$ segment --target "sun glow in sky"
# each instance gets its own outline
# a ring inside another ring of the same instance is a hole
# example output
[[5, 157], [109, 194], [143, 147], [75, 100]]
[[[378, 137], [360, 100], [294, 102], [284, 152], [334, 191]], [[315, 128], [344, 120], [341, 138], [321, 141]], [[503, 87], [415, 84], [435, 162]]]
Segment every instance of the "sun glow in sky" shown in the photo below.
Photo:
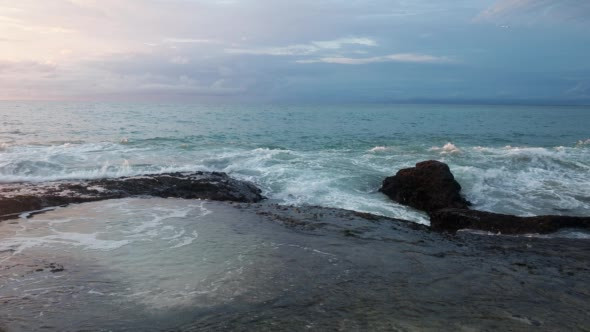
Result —
[[552, 101], [582, 103], [590, 101], [590, 5], [587, 0], [457, 0], [453, 1], [425, 0], [217, 0], [0, 0], [0, 99], [167, 99], [262, 101], [405, 101], [418, 100]]

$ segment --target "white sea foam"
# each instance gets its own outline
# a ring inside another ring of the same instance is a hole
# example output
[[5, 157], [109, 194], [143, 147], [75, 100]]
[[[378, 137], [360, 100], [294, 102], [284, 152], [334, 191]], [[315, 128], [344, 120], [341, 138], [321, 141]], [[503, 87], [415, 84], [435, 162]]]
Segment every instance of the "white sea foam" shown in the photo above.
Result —
[[[14, 235], [6, 238], [0, 243], [0, 251], [11, 251], [15, 256], [31, 248], [49, 246], [78, 247], [83, 250], [110, 251], [115, 250], [136, 242], [152, 241], [156, 239], [169, 243], [169, 249], [176, 249], [190, 244], [198, 238], [198, 234], [196, 230], [188, 232], [172, 221], [186, 218], [190, 214], [196, 217], [201, 217], [211, 213], [201, 202], [195, 201], [179, 206], [174, 205], [168, 208], [162, 203], [157, 206], [151, 206], [149, 200], [135, 199], [124, 199], [120, 200], [72, 206], [59, 212], [60, 218], [54, 218], [52, 212], [37, 217], [17, 224], [11, 224], [4, 228], [5, 233], [14, 230]], [[109, 222], [109, 218], [130, 218], [128, 222]], [[90, 223], [84, 224], [84, 220], [98, 217], [102, 222], [95, 220]]]
[[383, 152], [391, 150], [393, 150], [393, 147], [381, 146], [377, 146], [372, 148], [368, 151], [371, 152], [375, 153], [378, 152]]
[[573, 229], [563, 229], [551, 234], [545, 234], [531, 233], [515, 235], [509, 235], [498, 233], [486, 231], [470, 229], [464, 229], [459, 232], [465, 232], [482, 235], [491, 236], [500, 236], [515, 237], [538, 238], [544, 238], [548, 239], [553, 238], [581, 239], [587, 240], [590, 239], [590, 233], [581, 230]]
[[49, 208], [45, 208], [37, 210], [29, 211], [22, 213], [18, 215], [19, 218], [26, 219], [32, 215], [33, 214], [41, 212], [49, 211], [55, 209], [55, 207], [47, 207]]
[[[433, 158], [432, 151], [440, 155], [441, 160], [447, 162], [463, 187], [463, 192], [480, 207], [499, 212], [523, 214], [547, 214], [562, 213], [587, 214], [590, 210], [587, 175], [590, 170], [590, 164], [586, 146], [539, 147], [510, 145], [502, 146], [460, 146], [450, 143], [425, 151], [421, 145], [392, 147], [385, 145], [375, 146], [371, 149], [343, 149], [301, 150], [274, 148], [235, 148], [230, 146], [213, 148], [166, 150], [135, 144], [118, 144], [104, 142], [51, 146], [12, 146], [0, 159], [0, 182], [41, 182], [57, 180], [92, 179], [172, 172], [211, 171], [224, 171], [237, 178], [251, 181], [261, 187], [265, 196], [284, 204], [311, 205], [351, 209], [424, 222], [428, 219], [421, 214], [393, 203], [377, 191], [383, 179], [400, 169], [412, 166], [419, 161]], [[460, 165], [454, 165], [454, 156], [460, 156]]]
[[53, 172], [49, 170], [42, 170], [39, 172], [27, 172], [24, 174], [4, 174], [0, 173], [0, 183], [37, 182], [45, 182], [65, 180], [82, 180], [126, 177], [147, 174], [157, 174], [179, 172], [190, 172], [200, 170], [207, 170], [203, 167], [197, 167], [188, 165], [154, 166], [145, 167], [132, 165], [129, 160], [123, 160], [120, 165], [114, 165], [108, 162], [99, 167], [93, 167], [90, 169], [64, 169]]
[[51, 230], [52, 235], [38, 236], [28, 235], [16, 236], [6, 239], [0, 245], [0, 251], [12, 251], [14, 256], [34, 247], [53, 246], [59, 245], [81, 247], [87, 250], [103, 250], [108, 251], [120, 248], [130, 243], [128, 240], [119, 240], [121, 241], [99, 239], [99, 233], [92, 233], [62, 232]]
[[470, 165], [450, 167], [462, 185], [464, 192], [477, 208], [490, 211], [523, 215], [556, 214], [586, 215], [590, 210], [590, 182], [587, 177], [590, 167], [587, 163], [587, 157], [582, 149], [566, 147], [545, 148], [541, 147], [522, 147], [506, 146], [504, 147], [475, 147], [466, 151]]
[[440, 154], [456, 154], [461, 152], [461, 151], [457, 146], [452, 143], [448, 142], [450, 143], [447, 143], [441, 147], [433, 147], [428, 150], [431, 151], [440, 151]]

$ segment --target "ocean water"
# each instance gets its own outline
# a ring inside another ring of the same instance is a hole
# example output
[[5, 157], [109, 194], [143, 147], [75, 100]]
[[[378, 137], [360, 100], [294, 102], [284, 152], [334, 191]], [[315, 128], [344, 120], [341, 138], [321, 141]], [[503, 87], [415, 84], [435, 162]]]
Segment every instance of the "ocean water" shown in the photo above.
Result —
[[[351, 213], [313, 208], [304, 209], [177, 199], [132, 198], [73, 205], [0, 223], [0, 331], [101, 331], [338, 330], [349, 331], [432, 330], [584, 330], [588, 325], [588, 234], [565, 230], [547, 237], [481, 236], [467, 231], [451, 237], [387, 221], [365, 220]], [[293, 106], [213, 106], [184, 104], [0, 102], [0, 186], [5, 183], [110, 177], [176, 171], [222, 171], [257, 184], [272, 203], [297, 206], [314, 205], [364, 211], [428, 224], [425, 214], [394, 203], [377, 191], [384, 178], [425, 159], [438, 159], [449, 164], [469, 200], [479, 209], [524, 215], [539, 214], [590, 215], [590, 107], [387, 105]], [[289, 216], [310, 223], [307, 228], [288, 227]]]
[[60, 102], [0, 102], [0, 183], [12, 182], [111, 177], [149, 173], [201, 170], [226, 172], [235, 177], [256, 183], [270, 200], [287, 205], [315, 205], [356, 210], [428, 223], [423, 213], [395, 204], [377, 191], [383, 178], [423, 160], [436, 159], [448, 163], [463, 188], [463, 193], [478, 209], [522, 215], [547, 214], [590, 215], [590, 107], [532, 106], [420, 105], [245, 105], [226, 105]]

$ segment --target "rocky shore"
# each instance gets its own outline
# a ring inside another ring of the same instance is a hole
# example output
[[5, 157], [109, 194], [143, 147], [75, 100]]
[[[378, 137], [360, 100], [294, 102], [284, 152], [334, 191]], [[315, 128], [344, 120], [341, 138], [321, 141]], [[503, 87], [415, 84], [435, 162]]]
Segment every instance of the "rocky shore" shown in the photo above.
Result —
[[[6, 259], [0, 265], [0, 328], [9, 331], [64, 330], [163, 331], [281, 331], [304, 330], [333, 331], [585, 331], [589, 325], [590, 295], [588, 291], [590, 241], [560, 238], [489, 236], [460, 232], [452, 236], [412, 222], [331, 208], [278, 206], [269, 202], [243, 203], [148, 198], [95, 202], [71, 206], [2, 225], [0, 242], [26, 246], [19, 254], [4, 253]], [[133, 241], [133, 245], [112, 249], [90, 249], [72, 240], [71, 232], [84, 234], [98, 230], [105, 233], [99, 238]], [[183, 247], [175, 248], [166, 228], [198, 233], [198, 239]], [[160, 211], [194, 211], [183, 214], [174, 213], [160, 224], [152, 225], [154, 218], [150, 205]], [[50, 236], [51, 242], [44, 246], [28, 247], [39, 235]], [[120, 211], [133, 211], [132, 217]]]
[[[260, 190], [252, 183], [236, 180], [223, 173], [175, 173], [95, 180], [3, 185], [0, 191], [0, 220], [14, 218], [24, 213], [29, 217], [2, 224], [0, 231], [0, 301], [0, 330], [94, 330], [98, 326], [107, 330], [175, 331], [228, 330], [416, 330], [497, 330], [584, 331], [589, 325], [588, 263], [590, 244], [589, 240], [555, 237], [486, 236], [457, 230], [468, 228], [504, 234], [547, 233], [567, 227], [588, 228], [587, 218], [558, 216], [520, 217], [472, 210], [447, 164], [429, 160], [386, 180], [381, 191], [400, 203], [427, 211], [431, 219], [431, 227], [404, 220], [332, 208], [280, 206], [264, 200]], [[86, 203], [50, 211], [54, 207], [72, 203]], [[168, 199], [173, 197], [188, 199], [201, 198], [202, 202]], [[47, 212], [41, 219], [31, 211]]]
[[0, 220], [15, 218], [21, 213], [33, 211], [38, 211], [48, 208], [70, 204], [131, 197], [146, 196], [168, 198], [203, 199], [251, 203], [262, 200], [261, 190], [251, 183], [234, 179], [224, 173], [214, 172], [193, 172], [191, 173], [170, 173], [107, 179], [76, 181], [65, 181], [42, 183], [23, 183], [3, 184], [0, 188]]
[[[0, 187], [0, 220], [15, 218], [24, 213], [39, 213], [48, 208], [70, 204], [140, 196], [170, 198], [202, 199], [248, 203], [255, 203], [264, 199], [259, 188], [252, 183], [231, 178], [226, 173], [210, 172], [194, 172], [190, 173], [170, 173], [106, 179], [75, 181], [62, 181], [43, 183], [23, 183], [5, 184]], [[436, 231], [453, 232], [463, 229], [471, 229], [504, 234], [551, 233], [564, 228], [590, 229], [590, 217], [552, 215], [525, 217], [474, 210], [470, 208], [471, 203], [461, 195], [461, 186], [455, 179], [447, 164], [437, 161], [431, 160], [417, 163], [415, 167], [399, 170], [395, 175], [384, 180], [380, 191], [398, 203], [427, 212], [430, 218], [431, 229]]]
[[438, 161], [431, 160], [418, 163], [412, 168], [402, 169], [395, 175], [384, 180], [380, 191], [398, 203], [410, 206], [428, 213], [430, 218], [431, 228], [438, 231], [456, 232], [461, 229], [472, 229], [504, 234], [520, 234], [535, 233], [544, 234], [551, 233], [563, 228], [573, 228], [590, 229], [590, 217], [552, 215], [525, 217], [473, 210], [469, 208], [470, 204], [460, 193], [461, 187], [446, 164]]

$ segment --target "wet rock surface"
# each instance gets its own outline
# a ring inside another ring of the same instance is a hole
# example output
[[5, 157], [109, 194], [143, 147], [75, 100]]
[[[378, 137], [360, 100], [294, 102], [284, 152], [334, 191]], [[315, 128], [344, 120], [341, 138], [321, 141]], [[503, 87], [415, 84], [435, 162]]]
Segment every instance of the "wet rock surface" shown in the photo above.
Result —
[[[253, 305], [223, 306], [173, 330], [182, 331], [253, 329], [266, 331], [307, 329], [353, 331], [364, 330], [384, 331], [399, 330], [441, 331], [446, 330], [533, 330], [541, 331], [564, 330], [583, 331], [590, 321], [585, 313], [590, 295], [585, 286], [590, 274], [586, 263], [590, 256], [590, 241], [565, 238], [534, 238], [480, 235], [468, 232], [459, 232], [452, 236], [432, 230], [428, 227], [403, 220], [344, 210], [309, 206], [293, 207], [260, 203], [234, 205], [246, 215], [256, 214], [262, 221], [268, 220], [305, 235], [308, 240], [298, 243], [312, 252], [315, 247], [339, 262], [331, 267], [315, 268], [314, 272], [292, 271], [290, 281], [301, 278], [298, 289]], [[324, 241], [328, 247], [316, 247], [315, 243]], [[297, 263], [305, 269], [307, 264]]]
[[395, 176], [389, 177], [384, 180], [380, 191], [398, 203], [409, 206], [428, 212], [444, 208], [467, 208], [469, 204], [460, 194], [461, 188], [460, 184], [456, 181], [448, 166], [444, 163], [433, 160], [417, 163], [415, 167], [399, 170]]
[[[209, 212], [198, 216], [189, 213], [179, 221], [177, 215], [168, 221], [199, 232], [199, 237], [189, 246], [178, 248], [168, 247], [142, 253], [137, 242], [133, 251], [126, 246], [104, 253], [95, 250], [79, 253], [80, 246], [63, 251], [42, 247], [28, 249], [0, 263], [0, 330], [67, 330], [162, 331], [281, 331], [304, 330], [333, 331], [585, 331], [589, 325], [590, 295], [587, 284], [590, 279], [590, 241], [560, 238], [486, 236], [465, 232], [453, 235], [432, 231], [427, 227], [399, 220], [350, 211], [317, 207], [287, 207], [264, 202], [253, 204], [203, 201], [201, 206]], [[87, 211], [104, 207], [111, 211], [113, 202], [105, 201], [64, 208], [17, 222], [39, 227], [41, 220], [63, 220], [66, 215], [71, 219], [78, 213], [87, 219]], [[130, 201], [126, 203], [158, 208], [184, 208], [188, 201], [148, 199]], [[96, 219], [81, 221], [64, 228], [85, 232], [83, 225], [91, 228], [102, 219], [100, 214]], [[3, 222], [0, 226], [0, 244], [17, 240], [7, 230], [11, 225]], [[64, 271], [53, 273], [47, 268], [51, 263], [64, 265]], [[153, 248], [157, 237], [145, 244], [145, 250]], [[17, 225], [12, 225], [19, 237], [26, 236]], [[145, 293], [153, 295], [154, 302], [144, 300]], [[174, 305], [178, 297], [187, 300]], [[126, 274], [120, 271], [131, 265]], [[216, 269], [203, 269], [208, 264]], [[178, 294], [168, 291], [178, 288]]]
[[190, 173], [170, 173], [106, 179], [75, 181], [65, 181], [42, 183], [17, 183], [0, 185], [0, 220], [14, 218], [23, 212], [38, 211], [50, 207], [61, 206], [73, 203], [79, 203], [137, 196], [150, 196], [167, 198], [204, 199], [223, 201], [246, 202], [257, 202], [263, 199], [260, 189], [250, 182], [233, 179], [224, 173], [214, 172], [192, 172]]
[[552, 233], [564, 228], [571, 228], [590, 229], [590, 217], [556, 216], [542, 216], [522, 217], [474, 210], [456, 209], [442, 209], [430, 213], [430, 218], [431, 226], [434, 230], [455, 232], [460, 229], [473, 229], [505, 234], [515, 234], [538, 233], [543, 234]]

